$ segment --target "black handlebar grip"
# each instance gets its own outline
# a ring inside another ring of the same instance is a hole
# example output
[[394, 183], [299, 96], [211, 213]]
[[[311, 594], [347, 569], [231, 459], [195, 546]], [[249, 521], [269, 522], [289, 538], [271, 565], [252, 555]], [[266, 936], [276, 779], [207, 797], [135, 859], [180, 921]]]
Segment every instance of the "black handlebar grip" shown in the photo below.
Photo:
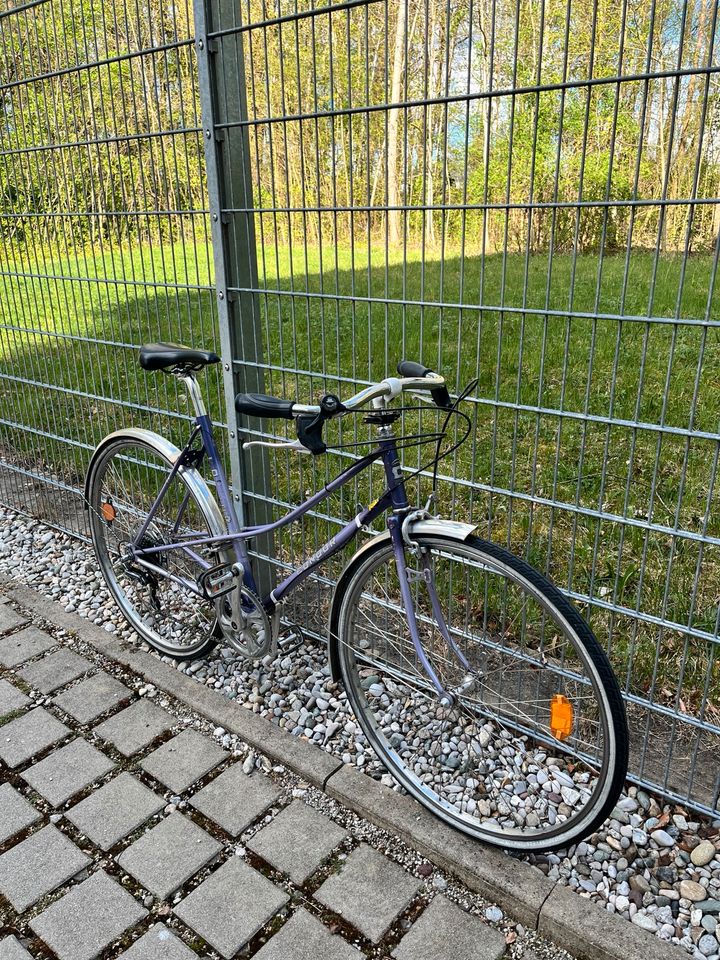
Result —
[[401, 377], [425, 377], [431, 370], [431, 369], [420, 363], [408, 360], [400, 360], [397, 365], [397, 370]]
[[[429, 368], [418, 362], [407, 360], [400, 360], [397, 365], [397, 370], [400, 375], [404, 377], [425, 377], [429, 373], [434, 372]], [[430, 389], [431, 397], [438, 408], [448, 410], [452, 407], [452, 402], [447, 387], [444, 385], [431, 390]]]
[[266, 395], [256, 394], [238, 394], [235, 399], [235, 407], [238, 412], [254, 417], [279, 418], [292, 419], [294, 402]]

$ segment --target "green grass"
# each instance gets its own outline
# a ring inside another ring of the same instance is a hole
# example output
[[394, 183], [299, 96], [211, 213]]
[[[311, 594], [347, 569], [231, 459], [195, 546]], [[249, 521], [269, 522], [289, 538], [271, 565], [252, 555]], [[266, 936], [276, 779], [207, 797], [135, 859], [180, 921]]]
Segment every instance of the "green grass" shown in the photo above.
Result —
[[[664, 526], [720, 537], [720, 493], [710, 487], [718, 441], [603, 424], [602, 417], [716, 433], [720, 422], [720, 343], [717, 329], [614, 319], [614, 315], [706, 317], [712, 264], [710, 257], [654, 259], [650, 254], [634, 251], [626, 268], [624, 255], [605, 256], [599, 276], [597, 256], [554, 256], [549, 280], [547, 256], [464, 256], [396, 252], [387, 264], [383, 248], [263, 249], [258, 256], [262, 287], [299, 294], [259, 296], [264, 356], [276, 367], [266, 378], [266, 391], [306, 400], [326, 389], [348, 394], [352, 386], [336, 377], [369, 381], [393, 372], [398, 357], [421, 358], [445, 373], [453, 387], [479, 376], [471, 442], [441, 464], [440, 502], [451, 503], [452, 477], [457, 477], [455, 516], [473, 518], [483, 533], [523, 554], [565, 588], [713, 633], [720, 603], [720, 554], [717, 548], [643, 529], [487, 492], [489, 486]], [[160, 413], [139, 412], [118, 403], [137, 400], [159, 410], [189, 412], [171, 379], [139, 371], [131, 350], [61, 336], [138, 344], [151, 339], [170, 339], [217, 348], [213, 296], [207, 289], [175, 290], [141, 284], [145, 281], [208, 286], [209, 268], [178, 243], [107, 255], [87, 251], [80, 260], [55, 259], [39, 268], [44, 273], [99, 279], [93, 283], [0, 277], [0, 418], [36, 428], [36, 435], [5, 425], [3, 447], [13, 456], [77, 484], [94, 444], [109, 430], [131, 422], [182, 438], [181, 423]], [[720, 662], [707, 642], [687, 643], [681, 634], [594, 609], [592, 624], [634, 690], [672, 703], [677, 688], [689, 709], [700, 701], [706, 684], [720, 694]], [[277, 496], [291, 503], [324, 482], [343, 461], [333, 454], [313, 466], [282, 455], [271, 458]], [[288, 557], [321, 541], [324, 525], [317, 523], [306, 539], [281, 544]], [[328, 505], [328, 513], [351, 514], [366, 484]], [[208, 391], [214, 419], [225, 417], [216, 371], [211, 372]], [[536, 408], [591, 414], [599, 422], [536, 413]], [[48, 390], [6, 379], [17, 376], [63, 389]], [[720, 317], [720, 284], [709, 307], [710, 317]], [[408, 450], [405, 462], [418, 466], [418, 450]], [[340, 294], [338, 302], [302, 294]], [[113, 278], [141, 281], [139, 285], [112, 284]], [[303, 372], [324, 369], [326, 381]], [[79, 389], [91, 395], [85, 399], [66, 392]], [[75, 440], [74, 448], [51, 436]], [[342, 439], [354, 439], [347, 425]]]

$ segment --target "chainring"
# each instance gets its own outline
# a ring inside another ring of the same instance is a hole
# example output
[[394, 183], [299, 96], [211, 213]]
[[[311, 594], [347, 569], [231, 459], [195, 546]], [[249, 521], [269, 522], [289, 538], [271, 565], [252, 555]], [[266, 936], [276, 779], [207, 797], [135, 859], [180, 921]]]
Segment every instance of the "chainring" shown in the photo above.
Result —
[[225, 641], [244, 658], [257, 659], [263, 657], [275, 647], [276, 633], [260, 598], [242, 583], [238, 583], [234, 590], [220, 598], [216, 602], [218, 622]]

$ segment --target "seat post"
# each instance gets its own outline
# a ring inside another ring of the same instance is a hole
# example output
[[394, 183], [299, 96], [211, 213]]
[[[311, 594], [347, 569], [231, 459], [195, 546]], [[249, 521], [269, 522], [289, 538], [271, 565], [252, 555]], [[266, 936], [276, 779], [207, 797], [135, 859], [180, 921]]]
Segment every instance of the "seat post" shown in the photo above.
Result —
[[192, 372], [178, 374], [178, 378], [183, 382], [185, 386], [194, 408], [197, 420], [207, 415], [203, 397], [198, 383]]

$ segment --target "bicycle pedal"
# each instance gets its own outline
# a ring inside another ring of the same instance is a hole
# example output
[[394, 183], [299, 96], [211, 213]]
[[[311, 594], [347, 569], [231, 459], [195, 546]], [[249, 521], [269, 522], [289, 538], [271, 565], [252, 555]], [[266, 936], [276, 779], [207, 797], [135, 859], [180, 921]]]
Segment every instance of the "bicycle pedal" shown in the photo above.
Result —
[[211, 601], [232, 591], [236, 585], [237, 574], [231, 563], [224, 563], [209, 568], [200, 575], [198, 582], [206, 598]]

